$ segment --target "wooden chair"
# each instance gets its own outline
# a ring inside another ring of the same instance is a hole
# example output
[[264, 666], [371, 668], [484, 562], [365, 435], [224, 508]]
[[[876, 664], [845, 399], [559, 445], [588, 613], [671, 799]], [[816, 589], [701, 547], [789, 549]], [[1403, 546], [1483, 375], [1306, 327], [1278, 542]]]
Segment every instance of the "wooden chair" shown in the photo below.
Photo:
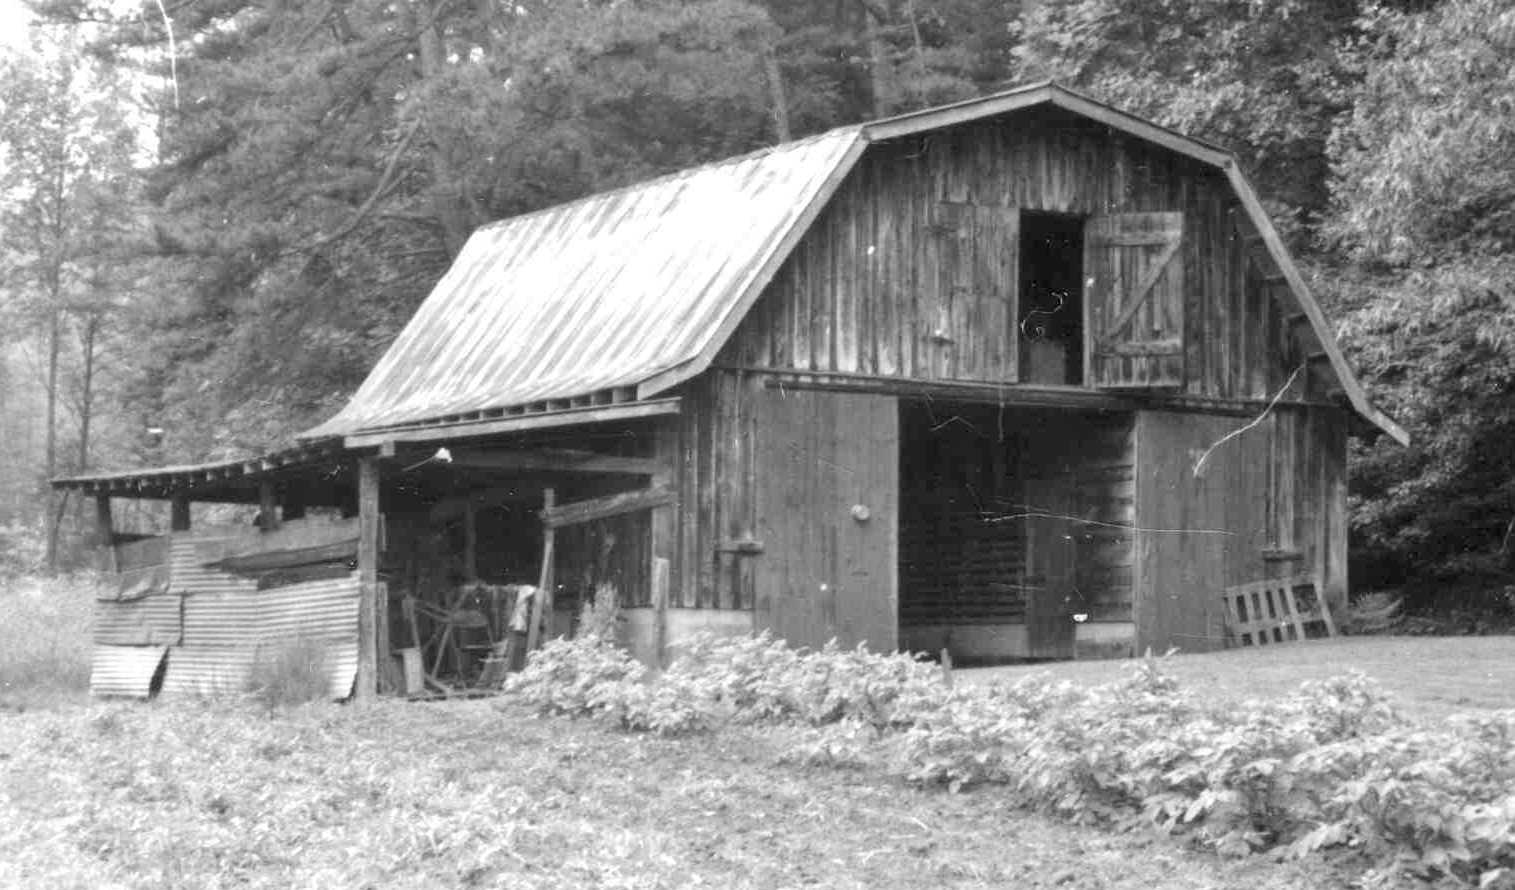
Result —
[[[1227, 588], [1224, 594], [1229, 638], [1241, 646], [1273, 645], [1307, 639], [1306, 625], [1323, 624], [1325, 635], [1334, 638], [1336, 631], [1328, 605], [1319, 592], [1313, 576], [1301, 575], [1287, 578], [1264, 580]], [[1302, 608], [1300, 594], [1309, 593], [1311, 605]]]

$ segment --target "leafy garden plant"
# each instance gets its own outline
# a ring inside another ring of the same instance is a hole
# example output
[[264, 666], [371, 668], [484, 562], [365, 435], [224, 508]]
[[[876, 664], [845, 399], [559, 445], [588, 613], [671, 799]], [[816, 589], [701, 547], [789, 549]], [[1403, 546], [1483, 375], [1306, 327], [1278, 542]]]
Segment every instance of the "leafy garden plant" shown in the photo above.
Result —
[[1121, 681], [1085, 688], [1037, 674], [1012, 684], [953, 686], [937, 667], [912, 657], [828, 646], [814, 652], [796, 650], [766, 635], [693, 639], [669, 668], [655, 677], [604, 635], [550, 642], [505, 687], [540, 713], [604, 719], [620, 730], [675, 735], [715, 731], [725, 722], [773, 726], [789, 744], [784, 760], [813, 768], [883, 768], [910, 785], [958, 790], [997, 785], [1024, 804], [1075, 822], [1121, 826], [1150, 825], [1230, 856], [1269, 851], [1295, 859], [1328, 850], [1366, 863], [1365, 885], [1391, 883], [1404, 875], [1442, 877], [1486, 888], [1515, 888], [1515, 711], [1467, 718], [1437, 727], [1419, 727], [1400, 718], [1378, 686], [1360, 673], [1305, 684], [1284, 700], [1218, 709], [1191, 696], [1165, 671], [1163, 658], [1137, 660]]

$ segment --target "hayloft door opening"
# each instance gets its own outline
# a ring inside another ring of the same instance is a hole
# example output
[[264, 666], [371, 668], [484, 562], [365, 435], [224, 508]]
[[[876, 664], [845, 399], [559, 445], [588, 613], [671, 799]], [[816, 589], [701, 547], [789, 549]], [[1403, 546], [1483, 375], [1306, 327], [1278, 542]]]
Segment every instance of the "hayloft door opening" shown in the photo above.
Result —
[[1020, 223], [1020, 266], [1018, 336], [1020, 343], [1020, 381], [1033, 384], [1082, 385], [1084, 377], [1083, 219], [1076, 215], [1023, 211]]

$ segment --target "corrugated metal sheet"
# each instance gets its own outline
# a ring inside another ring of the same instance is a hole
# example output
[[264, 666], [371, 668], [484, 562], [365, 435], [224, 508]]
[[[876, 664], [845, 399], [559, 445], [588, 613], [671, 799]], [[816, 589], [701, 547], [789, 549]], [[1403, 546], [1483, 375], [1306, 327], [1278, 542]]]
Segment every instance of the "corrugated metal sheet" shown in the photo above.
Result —
[[[256, 532], [237, 534], [190, 532], [174, 534], [168, 550], [172, 572], [167, 592], [126, 600], [103, 599], [97, 603], [94, 692], [106, 695], [147, 695], [153, 671], [168, 642], [168, 664], [163, 687], [164, 694], [204, 695], [242, 692], [258, 654], [293, 639], [317, 639], [328, 647], [330, 677], [336, 697], [349, 695], [356, 669], [358, 621], [361, 587], [355, 575], [258, 590], [256, 579], [235, 576], [206, 565], [256, 545], [302, 543], [303, 537], [280, 542]], [[126, 645], [152, 642], [157, 646]]]
[[96, 602], [94, 617], [94, 639], [97, 644], [120, 646], [169, 645], [179, 643], [181, 636], [181, 597], [175, 594], [163, 593], [134, 599], [117, 601], [103, 600]]
[[98, 598], [104, 600], [132, 600], [164, 593], [168, 591], [170, 572], [169, 566], [164, 564], [124, 570], [117, 573], [115, 587], [107, 589], [103, 588]]
[[[162, 690], [164, 696], [214, 696], [241, 693], [245, 690], [259, 651], [257, 646], [223, 647], [182, 646], [171, 648]], [[346, 698], [351, 692], [357, 668], [358, 646], [355, 639], [346, 642], [331, 641], [327, 643], [327, 672], [332, 698]]]
[[144, 698], [149, 695], [152, 679], [164, 656], [167, 647], [161, 645], [151, 646], [129, 646], [95, 645], [93, 654], [90, 690], [92, 694], [102, 696], [120, 696]]
[[760, 268], [863, 137], [855, 126], [487, 226], [475, 232], [451, 267], [342, 412], [302, 437], [331, 436], [633, 385], [696, 357], [755, 279]]
[[184, 641], [186, 645], [200, 647], [244, 647], [268, 640], [304, 637], [327, 640], [356, 639], [360, 587], [356, 578], [346, 577], [260, 590], [253, 579], [236, 579], [243, 589], [221, 589], [187, 596], [184, 607]]

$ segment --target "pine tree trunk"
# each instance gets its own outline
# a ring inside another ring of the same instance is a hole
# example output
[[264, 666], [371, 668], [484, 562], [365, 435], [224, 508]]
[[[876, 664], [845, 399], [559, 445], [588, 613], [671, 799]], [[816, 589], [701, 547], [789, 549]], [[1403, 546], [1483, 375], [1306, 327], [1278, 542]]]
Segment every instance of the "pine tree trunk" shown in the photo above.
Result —
[[[445, 244], [449, 257], [456, 257], [471, 232], [471, 226], [462, 190], [462, 181], [448, 153], [448, 149], [428, 120], [429, 157], [433, 181], [432, 187], [436, 214], [443, 228]], [[423, 79], [430, 80], [445, 75], [445, 48], [442, 41], [439, 21], [448, 0], [435, 0], [434, 4], [421, 6], [419, 15], [415, 6], [408, 7], [416, 27], [418, 55]]]
[[57, 307], [58, 288], [55, 284], [53, 291], [53, 305], [50, 310], [50, 322], [48, 338], [48, 363], [46, 393], [46, 424], [45, 475], [44, 479], [47, 529], [46, 552], [46, 570], [49, 575], [56, 574], [58, 561], [59, 526], [60, 522], [57, 493], [50, 481], [56, 475], [57, 449], [57, 428], [56, 421], [58, 394], [58, 371], [61, 341], [61, 310]]

